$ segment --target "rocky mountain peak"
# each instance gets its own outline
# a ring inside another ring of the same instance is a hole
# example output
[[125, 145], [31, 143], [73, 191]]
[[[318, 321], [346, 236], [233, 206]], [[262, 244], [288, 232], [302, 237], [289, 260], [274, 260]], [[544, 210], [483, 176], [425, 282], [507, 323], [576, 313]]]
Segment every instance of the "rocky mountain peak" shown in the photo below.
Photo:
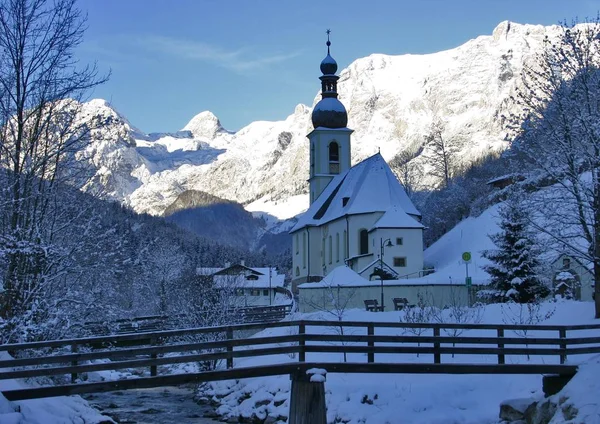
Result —
[[226, 132], [219, 120], [211, 111], [203, 111], [192, 118], [183, 129], [183, 131], [189, 130], [193, 134], [194, 138], [198, 138], [212, 140], [221, 132]]

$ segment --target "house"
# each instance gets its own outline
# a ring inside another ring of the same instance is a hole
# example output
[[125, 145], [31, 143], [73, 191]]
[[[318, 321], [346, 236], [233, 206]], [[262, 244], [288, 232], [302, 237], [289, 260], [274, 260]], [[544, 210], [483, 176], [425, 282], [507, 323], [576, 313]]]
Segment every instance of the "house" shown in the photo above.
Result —
[[582, 261], [565, 253], [561, 253], [551, 264], [553, 275], [553, 287], [555, 295], [558, 295], [576, 300], [589, 301], [593, 301], [594, 285], [594, 277], [592, 268], [592, 264], [587, 265]]
[[286, 303], [291, 300], [291, 295], [285, 287], [285, 275], [278, 273], [276, 268], [272, 267], [266, 267], [252, 268], [245, 265], [243, 261], [240, 264], [234, 264], [226, 263], [224, 268], [197, 268], [197, 274], [212, 282], [215, 288], [230, 291], [232, 296], [236, 296], [236, 304], [245, 307], [250, 307], [267, 306]]
[[337, 64], [330, 54], [331, 42], [327, 41], [327, 55], [321, 64], [322, 99], [316, 105], [312, 114], [313, 131], [308, 134], [310, 154], [309, 172], [310, 206], [290, 231], [293, 241], [293, 257], [292, 286], [294, 293], [299, 283], [318, 282], [339, 266], [347, 266], [370, 279], [400, 278], [420, 274], [423, 269], [423, 226], [420, 222], [421, 215], [414, 205], [382, 156], [378, 153], [351, 167], [351, 129], [347, 128], [348, 116], [345, 108], [338, 98], [337, 87]]

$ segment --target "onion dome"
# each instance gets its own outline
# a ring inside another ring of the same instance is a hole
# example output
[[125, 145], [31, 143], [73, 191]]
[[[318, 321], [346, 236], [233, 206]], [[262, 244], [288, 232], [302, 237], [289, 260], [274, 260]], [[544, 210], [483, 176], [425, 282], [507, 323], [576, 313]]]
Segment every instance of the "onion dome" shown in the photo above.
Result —
[[327, 55], [323, 60], [320, 65], [320, 69], [323, 74], [326, 75], [332, 75], [336, 73], [338, 68], [337, 63], [330, 55], [330, 46], [331, 44], [329, 40], [328, 40], [326, 44], [328, 48]]
[[348, 120], [347, 113], [345, 108], [338, 98], [337, 87], [337, 82], [340, 77], [334, 74], [337, 72], [337, 64], [330, 54], [330, 47], [331, 43], [329, 39], [330, 30], [327, 30], [328, 39], [327, 44], [327, 55], [321, 63], [320, 68], [323, 74], [320, 78], [322, 87], [322, 98], [315, 106], [312, 113], [312, 122], [314, 128], [320, 127], [331, 128], [346, 128]]

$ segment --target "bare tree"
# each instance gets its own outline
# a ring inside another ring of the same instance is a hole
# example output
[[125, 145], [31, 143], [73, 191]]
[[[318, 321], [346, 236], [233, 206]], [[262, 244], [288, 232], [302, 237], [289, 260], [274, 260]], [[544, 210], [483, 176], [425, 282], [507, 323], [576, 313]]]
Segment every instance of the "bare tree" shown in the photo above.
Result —
[[[478, 304], [471, 306], [464, 303], [464, 299], [460, 294], [459, 288], [454, 286], [450, 287], [448, 299], [444, 300], [446, 304], [444, 310], [434, 309], [435, 315], [434, 319], [439, 323], [462, 324], [480, 324], [483, 316], [483, 310], [482, 306]], [[465, 328], [443, 328], [443, 332], [452, 337], [457, 337], [464, 333]], [[453, 347], [456, 345], [453, 342]], [[452, 355], [454, 359], [454, 352]]]
[[600, 238], [600, 127], [597, 123], [600, 119], [600, 17], [590, 22], [561, 25], [559, 35], [555, 41], [545, 39], [544, 48], [531, 66], [525, 67], [522, 78], [522, 87], [515, 96], [515, 100], [521, 107], [522, 112], [511, 116], [513, 127], [517, 131], [516, 147], [521, 159], [534, 166], [537, 172], [533, 174], [528, 182], [537, 181], [542, 185], [554, 184], [531, 198], [533, 208], [538, 214], [532, 218], [532, 224], [539, 231], [549, 236], [574, 256], [593, 264], [595, 281], [595, 316], [600, 319]]
[[412, 198], [414, 193], [419, 186], [419, 182], [422, 177], [423, 173], [422, 165], [414, 160], [422, 151], [422, 147], [413, 152], [405, 150], [397, 154], [390, 163], [390, 165], [395, 172], [398, 179], [403, 186], [408, 196]]
[[445, 123], [439, 118], [434, 116], [433, 120], [428, 133], [425, 137], [425, 150], [424, 157], [430, 168], [428, 173], [442, 181], [442, 187], [448, 187], [455, 172], [457, 165], [457, 156], [458, 148], [454, 139], [448, 138], [445, 132]]
[[[403, 313], [400, 318], [400, 323], [417, 324], [425, 324], [433, 322], [439, 313], [436, 307], [433, 306], [433, 300], [430, 293], [427, 290], [425, 293], [419, 292], [417, 296], [418, 300], [416, 305], [408, 308], [404, 308]], [[424, 327], [416, 326], [414, 327], [408, 327], [403, 330], [416, 336], [420, 336], [430, 330]], [[420, 346], [420, 342], [418, 342], [418, 346]], [[418, 353], [416, 357], [420, 357]]]
[[[332, 328], [340, 335], [344, 335], [345, 332], [343, 324], [344, 316], [357, 291], [356, 288], [341, 285], [331, 280], [326, 280], [326, 285], [320, 290], [316, 289], [320, 294], [314, 295], [307, 299], [306, 304], [312, 308], [318, 311], [324, 312], [334, 317], [339, 324]], [[347, 356], [345, 351], [343, 355], [345, 363], [347, 360]]]
[[88, 90], [105, 81], [107, 77], [99, 77], [95, 65], [79, 68], [73, 52], [81, 42], [85, 27], [85, 18], [75, 6], [75, 0], [2, 0], [0, 4], [0, 161], [2, 185], [0, 204], [0, 250], [3, 261], [2, 280], [4, 290], [0, 299], [0, 317], [7, 326], [17, 325], [19, 316], [30, 313], [39, 298], [44, 296], [44, 285], [51, 281], [62, 253], [54, 247], [54, 240], [58, 232], [66, 229], [58, 222], [55, 210], [56, 193], [60, 185], [66, 183], [82, 183], [80, 168], [75, 165], [74, 155], [90, 140], [87, 136], [90, 128], [100, 122], [82, 123], [77, 118], [82, 98]]

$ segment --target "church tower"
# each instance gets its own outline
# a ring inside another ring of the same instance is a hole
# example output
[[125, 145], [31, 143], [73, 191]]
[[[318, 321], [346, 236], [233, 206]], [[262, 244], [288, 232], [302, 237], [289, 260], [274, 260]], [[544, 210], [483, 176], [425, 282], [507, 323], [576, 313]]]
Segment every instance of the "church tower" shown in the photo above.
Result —
[[347, 128], [348, 119], [346, 109], [338, 99], [337, 84], [339, 76], [335, 75], [337, 71], [337, 63], [330, 55], [330, 49], [329, 30], [327, 30], [328, 39], [327, 44], [327, 55], [320, 65], [320, 69], [323, 75], [319, 77], [322, 89], [322, 99], [316, 104], [312, 114], [312, 122], [314, 130], [307, 136], [310, 142], [310, 176], [309, 180], [310, 192], [310, 205], [316, 200], [335, 176], [348, 170], [351, 166], [351, 135], [353, 131]]

